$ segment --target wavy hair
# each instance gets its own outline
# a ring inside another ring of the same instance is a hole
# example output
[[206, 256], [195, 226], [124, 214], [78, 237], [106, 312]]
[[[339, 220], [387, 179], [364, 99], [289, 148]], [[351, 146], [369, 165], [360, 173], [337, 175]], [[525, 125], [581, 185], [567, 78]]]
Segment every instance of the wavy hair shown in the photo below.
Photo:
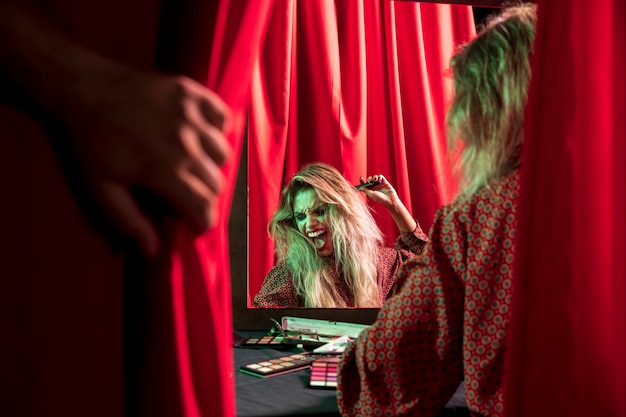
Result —
[[[269, 222], [268, 231], [275, 242], [278, 261], [285, 262], [291, 271], [296, 292], [303, 297], [305, 307], [347, 307], [346, 302], [339, 296], [335, 286], [334, 274], [343, 277], [353, 294], [354, 307], [379, 307], [381, 303], [377, 281], [377, 269], [380, 248], [383, 244], [382, 234], [370, 212], [365, 200], [353, 186], [332, 166], [321, 163], [314, 163], [305, 166], [295, 174], [281, 192], [279, 207]], [[298, 230], [294, 216], [293, 207], [294, 200], [297, 194], [312, 188], [321, 202], [328, 204], [328, 217], [334, 248], [335, 272], [330, 269], [328, 260], [319, 256], [312, 242]]]
[[524, 112], [527, 99], [527, 91], [531, 75], [530, 57], [532, 53], [535, 34], [536, 8], [535, 4], [517, 4], [505, 8], [502, 12], [487, 19], [476, 38], [459, 48], [451, 60], [451, 68], [453, 75], [454, 97], [446, 116], [450, 149], [461, 151], [455, 171], [460, 181], [460, 196], [467, 198], [488, 183], [494, 177], [512, 172], [519, 167], [523, 137]]

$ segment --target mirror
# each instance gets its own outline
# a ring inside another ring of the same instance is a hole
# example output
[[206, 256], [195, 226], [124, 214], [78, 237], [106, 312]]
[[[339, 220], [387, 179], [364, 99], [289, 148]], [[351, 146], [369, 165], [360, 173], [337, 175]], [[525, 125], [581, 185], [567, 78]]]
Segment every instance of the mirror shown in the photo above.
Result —
[[[269, 330], [272, 324], [270, 319], [278, 320], [283, 316], [291, 316], [321, 319], [335, 321], [344, 321], [363, 324], [369, 324], [374, 321], [378, 310], [373, 308], [357, 309], [263, 309], [249, 308], [248, 282], [247, 213], [248, 209], [247, 194], [247, 180], [248, 176], [247, 163], [247, 141], [244, 140], [239, 168], [238, 177], [232, 204], [229, 229], [233, 320], [234, 329], [241, 330]], [[438, 1], [439, 3], [472, 5], [482, 8], [499, 7], [504, 3], [500, 0], [486, 0], [464, 1]], [[488, 9], [481, 11], [487, 13]]]
[[378, 309], [309, 309], [305, 308], [295, 309], [256, 309], [248, 307], [247, 260], [247, 182], [248, 175], [247, 164], [247, 141], [244, 139], [238, 174], [230, 217], [229, 230], [233, 319], [233, 325], [235, 330], [269, 330], [272, 326], [271, 318], [279, 321], [281, 317], [286, 316], [313, 318], [335, 321], [344, 321], [362, 324], [371, 324], [375, 319]]

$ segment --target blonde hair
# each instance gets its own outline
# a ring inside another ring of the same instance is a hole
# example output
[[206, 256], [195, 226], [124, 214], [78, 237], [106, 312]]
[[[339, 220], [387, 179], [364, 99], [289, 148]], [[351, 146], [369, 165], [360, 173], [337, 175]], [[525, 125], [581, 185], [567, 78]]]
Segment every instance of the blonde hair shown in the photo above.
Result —
[[318, 255], [313, 243], [298, 230], [294, 216], [293, 205], [296, 195], [304, 190], [313, 189], [320, 201], [328, 204], [328, 216], [334, 249], [335, 273], [344, 279], [353, 294], [354, 307], [379, 307], [381, 303], [377, 281], [377, 270], [380, 248], [383, 243], [383, 237], [363, 198], [355, 188], [332, 166], [321, 163], [308, 164], [294, 175], [282, 191], [278, 209], [269, 222], [268, 229], [270, 235], [275, 241], [278, 262], [284, 262], [290, 269], [296, 291], [304, 300], [305, 307], [349, 307], [336, 290], [333, 272], [328, 267], [328, 260]]
[[449, 148], [454, 150], [460, 141], [463, 145], [456, 170], [461, 186], [460, 197], [468, 197], [486, 185], [494, 177], [511, 172], [519, 167], [523, 133], [524, 114], [531, 72], [530, 61], [535, 34], [536, 8], [535, 4], [519, 4], [505, 9], [500, 13], [489, 18], [479, 30], [478, 37], [460, 47], [451, 60], [454, 84], [454, 98], [447, 114]]

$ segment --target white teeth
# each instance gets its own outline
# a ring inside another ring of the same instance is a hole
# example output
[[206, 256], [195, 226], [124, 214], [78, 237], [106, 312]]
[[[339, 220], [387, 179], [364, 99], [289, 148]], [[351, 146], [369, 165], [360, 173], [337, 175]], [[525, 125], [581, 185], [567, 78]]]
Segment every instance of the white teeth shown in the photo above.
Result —
[[322, 236], [326, 234], [327, 233], [323, 230], [318, 230], [316, 231], [310, 232], [306, 235], [311, 239], [312, 239], [315, 246], [318, 250], [324, 246], [325, 242], [323, 237], [319, 237]]

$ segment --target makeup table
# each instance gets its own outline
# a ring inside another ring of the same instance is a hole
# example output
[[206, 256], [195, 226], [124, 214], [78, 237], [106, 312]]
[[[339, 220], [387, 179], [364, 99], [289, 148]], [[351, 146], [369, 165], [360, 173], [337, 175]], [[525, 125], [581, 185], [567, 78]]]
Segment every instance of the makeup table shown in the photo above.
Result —
[[[284, 416], [297, 417], [315, 416], [320, 417], [338, 417], [339, 413], [336, 401], [336, 390], [332, 389], [316, 388], [309, 387], [311, 371], [307, 369], [267, 378], [261, 378], [243, 373], [239, 370], [241, 366], [302, 352], [302, 349], [296, 348], [287, 349], [234, 347], [234, 355], [237, 417], [280, 417]], [[465, 405], [464, 392], [461, 385], [444, 410], [436, 417], [469, 417], [469, 413]], [[242, 338], [262, 336], [264, 332], [241, 331], [235, 333], [235, 338]]]

